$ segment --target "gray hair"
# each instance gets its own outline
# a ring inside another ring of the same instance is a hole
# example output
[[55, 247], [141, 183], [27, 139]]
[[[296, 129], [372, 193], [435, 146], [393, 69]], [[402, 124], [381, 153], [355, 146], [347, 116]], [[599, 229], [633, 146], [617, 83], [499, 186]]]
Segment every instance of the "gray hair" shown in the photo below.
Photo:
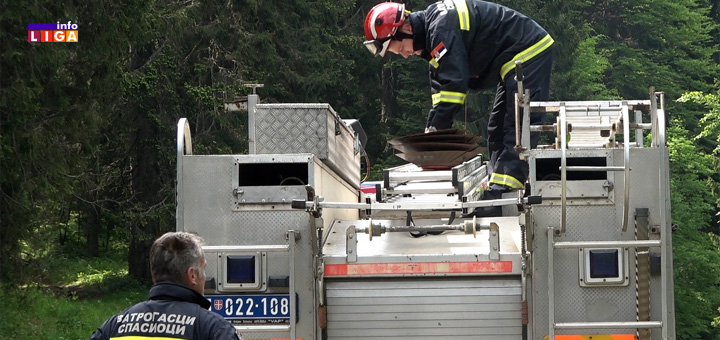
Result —
[[167, 281], [187, 285], [185, 274], [188, 268], [192, 267], [198, 272], [203, 271], [204, 254], [202, 248], [203, 239], [196, 235], [185, 232], [168, 232], [160, 237], [153, 243], [150, 253], [150, 267], [153, 283]]

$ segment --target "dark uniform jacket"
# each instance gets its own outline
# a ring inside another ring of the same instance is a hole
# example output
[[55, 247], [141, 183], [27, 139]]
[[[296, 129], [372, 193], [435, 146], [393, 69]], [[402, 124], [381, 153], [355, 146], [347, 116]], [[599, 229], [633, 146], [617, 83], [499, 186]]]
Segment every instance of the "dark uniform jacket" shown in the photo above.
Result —
[[430, 62], [430, 77], [433, 100], [433, 107], [428, 118], [428, 126], [433, 126], [439, 130], [451, 127], [455, 113], [463, 106], [468, 89], [478, 90], [494, 87], [515, 67], [514, 62], [519, 58], [526, 64], [534, 57], [546, 51], [553, 41], [546, 31], [530, 18], [512, 9], [493, 3], [476, 0], [446, 0], [436, 2], [423, 11], [411, 13], [409, 19], [412, 26], [414, 50], [424, 50], [422, 56]]
[[149, 292], [149, 300], [135, 305], [109, 319], [92, 334], [90, 340], [111, 339], [127, 336], [135, 336], [139, 339], [169, 338], [203, 340], [240, 340], [233, 325], [219, 315], [208, 310], [210, 303], [204, 296], [185, 286], [167, 282], [161, 282], [154, 285]]

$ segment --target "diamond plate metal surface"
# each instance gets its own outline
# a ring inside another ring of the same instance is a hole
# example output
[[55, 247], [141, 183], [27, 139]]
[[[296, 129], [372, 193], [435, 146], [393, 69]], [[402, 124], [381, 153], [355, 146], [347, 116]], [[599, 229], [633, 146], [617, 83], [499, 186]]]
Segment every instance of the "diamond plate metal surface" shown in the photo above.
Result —
[[257, 154], [272, 154], [311, 153], [315, 155], [335, 170], [352, 185], [358, 186], [360, 179], [360, 155], [354, 150], [356, 141], [354, 134], [344, 123], [330, 105], [324, 104], [260, 104], [256, 106], [255, 114], [255, 136], [256, 144], [255, 149]]
[[259, 105], [256, 109], [256, 131], [257, 153], [312, 153], [323, 160], [328, 158], [327, 138], [331, 128], [334, 132], [334, 126], [329, 126], [328, 105], [318, 105], [311, 107], [303, 107], [268, 105]]

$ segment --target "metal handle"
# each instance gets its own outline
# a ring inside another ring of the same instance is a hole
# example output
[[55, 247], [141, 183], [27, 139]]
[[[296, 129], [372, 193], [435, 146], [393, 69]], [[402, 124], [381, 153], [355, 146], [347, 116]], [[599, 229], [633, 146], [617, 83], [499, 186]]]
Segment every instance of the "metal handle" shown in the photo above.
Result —
[[523, 73], [522, 66], [522, 62], [521, 60], [517, 60], [515, 61], [516, 69], [516, 81], [521, 82], [522, 82], [524, 78]]
[[[523, 76], [522, 67], [522, 61], [516, 59], [515, 63], [516, 67], [515, 68], [516, 74], [515, 79], [517, 83], [517, 92], [514, 96], [515, 102], [515, 128], [516, 136], [515, 147], [516, 151], [520, 151], [522, 149], [521, 142], [521, 117], [520, 108], [524, 103], [526, 98], [524, 98]], [[529, 115], [529, 112], [525, 113]]]
[[293, 199], [291, 203], [291, 208], [296, 209], [305, 209], [306, 207], [306, 201], [303, 199]]
[[561, 155], [561, 226], [560, 233], [564, 233], [566, 228], [566, 190], [567, 182], [566, 184], [567, 174], [567, 130], [566, 111], [565, 104], [562, 103], [559, 110], [560, 120], [560, 133]]
[[630, 136], [629, 121], [629, 111], [627, 103], [624, 102], [622, 108], [623, 129], [624, 161], [624, 202], [622, 226], [622, 230], [623, 232], [627, 231], [628, 217], [629, 212], [630, 186], [630, 145], [629, 140]]
[[192, 146], [190, 129], [189, 124], [186, 118], [182, 118], [178, 120], [177, 129], [177, 171], [176, 176], [177, 180], [176, 187], [176, 230], [180, 231], [184, 231], [184, 201], [182, 197], [183, 191], [183, 183], [182, 179], [183, 169], [183, 157], [186, 155], [192, 155]]
[[178, 157], [185, 155], [192, 155], [192, 146], [190, 128], [187, 118], [180, 118], [177, 125], [177, 149]]
[[[661, 147], [665, 146], [665, 127], [664, 96], [664, 92], [655, 92], [654, 87], [650, 87], [650, 101], [652, 132], [652, 146], [657, 147]], [[657, 101], [659, 97], [660, 106], [658, 109]]]

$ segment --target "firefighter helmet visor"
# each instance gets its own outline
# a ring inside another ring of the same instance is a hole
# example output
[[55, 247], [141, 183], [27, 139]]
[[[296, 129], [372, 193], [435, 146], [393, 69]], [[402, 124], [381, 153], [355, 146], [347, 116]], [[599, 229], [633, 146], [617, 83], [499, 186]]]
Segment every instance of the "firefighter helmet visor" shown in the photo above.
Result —
[[384, 57], [391, 40], [390, 38], [386, 38], [379, 40], [369, 40], [364, 42], [364, 44], [369, 51], [375, 56]]

